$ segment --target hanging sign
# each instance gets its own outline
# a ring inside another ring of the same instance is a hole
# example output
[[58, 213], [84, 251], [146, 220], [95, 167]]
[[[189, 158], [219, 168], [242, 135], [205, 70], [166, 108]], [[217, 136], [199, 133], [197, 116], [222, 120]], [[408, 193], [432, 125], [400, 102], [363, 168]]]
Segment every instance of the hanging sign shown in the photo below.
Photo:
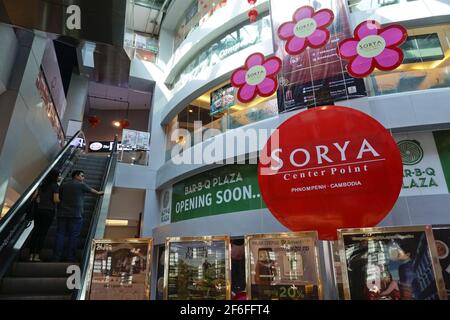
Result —
[[375, 68], [384, 71], [394, 70], [402, 64], [404, 56], [403, 51], [398, 47], [405, 42], [407, 38], [407, 31], [403, 26], [395, 24], [382, 28], [379, 22], [372, 20], [368, 20], [359, 24], [354, 31], [354, 37], [346, 39], [339, 43], [337, 51], [340, 57], [349, 61], [347, 70], [351, 76], [358, 78], [362, 78], [371, 74]]
[[284, 122], [269, 139], [260, 156], [258, 175], [261, 194], [268, 208], [281, 223], [293, 231], [318, 230], [320, 240], [336, 240], [336, 229], [346, 227], [372, 227], [379, 223], [391, 210], [398, 198], [402, 184], [402, 159], [395, 141], [387, 130], [377, 121], [364, 113], [350, 108], [334, 106], [326, 106], [301, 112]]
[[327, 28], [333, 23], [334, 17], [334, 13], [329, 9], [322, 9], [316, 12], [312, 6], [303, 6], [296, 10], [291, 21], [283, 23], [278, 30], [278, 36], [282, 39], [287, 41], [285, 48], [286, 52], [292, 55], [298, 55], [305, 51], [308, 46], [315, 49], [325, 46], [330, 39], [330, 33]]
[[[313, 16], [312, 9], [300, 10], [305, 4], [306, 0], [289, 0], [280, 5], [280, 1], [270, 1], [270, 10], [274, 35], [273, 39], [275, 54], [283, 61], [282, 68], [278, 76], [280, 85], [277, 93], [279, 113], [300, 109], [320, 106], [338, 104], [337, 101], [365, 97], [367, 94], [363, 79], [352, 78], [346, 70], [347, 61], [343, 60], [337, 53], [338, 43], [353, 36], [353, 32], [350, 23], [347, 0], [332, 0], [310, 1], [316, 10]], [[318, 38], [311, 38], [313, 34], [304, 39], [295, 36], [293, 27], [298, 25], [297, 34], [301, 35], [300, 30], [308, 29], [295, 19], [302, 12], [307, 15], [311, 14], [311, 19], [320, 25], [315, 32]], [[324, 34], [330, 34], [329, 39], [322, 43], [315, 39], [324, 39]], [[313, 45], [306, 48], [312, 39]], [[300, 54], [293, 54], [301, 51], [303, 47], [304, 51]], [[314, 48], [319, 42], [322, 46]], [[326, 27], [329, 19], [332, 23]], [[330, 11], [321, 11], [326, 8]]]
[[248, 103], [255, 99], [258, 95], [262, 97], [270, 97], [278, 90], [278, 83], [277, 76], [281, 69], [282, 61], [277, 57], [272, 57], [266, 60], [262, 53], [254, 53], [248, 57], [243, 67], [234, 71], [231, 78], [231, 82], [234, 87], [238, 88], [237, 97], [238, 100], [243, 103]]

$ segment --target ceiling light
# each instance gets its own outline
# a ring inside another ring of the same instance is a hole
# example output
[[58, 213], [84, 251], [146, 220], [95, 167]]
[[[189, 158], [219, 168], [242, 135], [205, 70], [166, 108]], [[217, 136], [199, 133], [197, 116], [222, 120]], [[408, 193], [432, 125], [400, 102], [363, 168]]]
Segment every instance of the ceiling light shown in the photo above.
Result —
[[187, 110], [190, 112], [188, 113], [193, 113], [193, 110], [191, 109]]
[[106, 222], [106, 226], [128, 226], [129, 222], [128, 220], [111, 219], [107, 219]]

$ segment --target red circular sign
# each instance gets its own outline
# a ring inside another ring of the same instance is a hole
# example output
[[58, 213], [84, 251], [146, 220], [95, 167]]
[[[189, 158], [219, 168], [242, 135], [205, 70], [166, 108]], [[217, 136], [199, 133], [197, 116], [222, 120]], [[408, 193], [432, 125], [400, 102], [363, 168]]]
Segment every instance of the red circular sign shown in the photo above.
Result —
[[400, 153], [395, 141], [389, 132], [377, 121], [364, 113], [350, 108], [334, 106], [326, 106], [302, 112], [285, 121], [269, 139], [261, 154], [258, 169], [258, 178], [262, 196], [268, 208], [279, 221], [292, 231], [317, 230], [321, 240], [333, 240], [337, 239], [336, 230], [340, 228], [372, 227], [378, 224], [392, 209], [401, 191], [403, 167]]

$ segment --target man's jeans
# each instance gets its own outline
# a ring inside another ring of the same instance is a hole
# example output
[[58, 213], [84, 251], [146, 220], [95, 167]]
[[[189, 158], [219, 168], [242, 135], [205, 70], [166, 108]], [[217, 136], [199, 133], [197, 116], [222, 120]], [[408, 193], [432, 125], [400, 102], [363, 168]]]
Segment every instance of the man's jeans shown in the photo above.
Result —
[[[80, 234], [82, 229], [83, 219], [79, 218], [57, 217], [57, 222], [56, 241], [55, 245], [54, 260], [57, 261], [61, 261], [62, 258], [69, 262], [76, 262], [76, 252], [78, 247]], [[66, 234], [68, 237], [68, 241], [66, 253], [64, 256], [64, 248]]]

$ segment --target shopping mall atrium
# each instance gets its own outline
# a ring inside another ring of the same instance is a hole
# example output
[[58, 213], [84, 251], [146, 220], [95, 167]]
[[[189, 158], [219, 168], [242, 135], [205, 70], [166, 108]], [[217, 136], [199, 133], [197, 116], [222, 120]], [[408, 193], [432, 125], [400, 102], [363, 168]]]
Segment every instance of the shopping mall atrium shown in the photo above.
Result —
[[450, 0], [0, 0], [0, 300], [450, 300]]

